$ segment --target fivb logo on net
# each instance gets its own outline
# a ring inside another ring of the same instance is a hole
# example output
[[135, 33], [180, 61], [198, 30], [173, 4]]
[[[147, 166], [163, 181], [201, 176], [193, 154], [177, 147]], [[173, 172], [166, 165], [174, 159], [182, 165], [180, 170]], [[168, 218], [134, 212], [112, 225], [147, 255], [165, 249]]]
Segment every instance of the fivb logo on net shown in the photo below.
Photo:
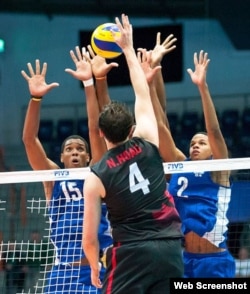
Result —
[[176, 162], [172, 163], [168, 163], [167, 165], [167, 169], [170, 171], [178, 171], [183, 170], [184, 166], [184, 164], [179, 162]]
[[58, 171], [54, 171], [54, 176], [57, 177], [68, 177], [70, 175], [70, 171], [68, 170], [56, 170]]

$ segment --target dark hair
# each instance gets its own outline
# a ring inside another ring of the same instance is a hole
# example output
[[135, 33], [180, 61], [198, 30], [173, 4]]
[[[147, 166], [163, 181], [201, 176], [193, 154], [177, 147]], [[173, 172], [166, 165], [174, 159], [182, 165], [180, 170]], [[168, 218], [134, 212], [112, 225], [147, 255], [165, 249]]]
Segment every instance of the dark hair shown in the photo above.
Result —
[[61, 146], [61, 152], [62, 154], [65, 146], [66, 141], [70, 140], [71, 139], [80, 139], [84, 144], [86, 148], [87, 153], [89, 153], [89, 151], [90, 151], [88, 142], [82, 137], [78, 135], [71, 135], [67, 137], [66, 137], [63, 142]]
[[99, 127], [101, 131], [102, 131], [104, 135], [110, 142], [115, 144], [124, 141], [128, 136], [130, 132], [131, 128], [134, 124], [134, 117], [132, 113], [126, 105], [117, 101], [113, 101], [106, 105], [105, 105], [99, 117]]

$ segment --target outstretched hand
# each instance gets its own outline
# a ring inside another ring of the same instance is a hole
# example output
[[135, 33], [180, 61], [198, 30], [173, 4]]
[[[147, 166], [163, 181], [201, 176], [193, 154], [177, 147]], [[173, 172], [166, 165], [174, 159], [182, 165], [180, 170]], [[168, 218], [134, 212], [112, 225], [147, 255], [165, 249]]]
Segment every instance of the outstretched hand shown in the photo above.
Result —
[[65, 71], [66, 72], [70, 74], [75, 78], [81, 81], [85, 81], [91, 79], [92, 77], [92, 72], [89, 54], [84, 46], [81, 53], [79, 46], [76, 46], [75, 49], [75, 54], [73, 50], [70, 51], [70, 55], [72, 59], [75, 64], [76, 68], [76, 70], [71, 70], [73, 69], [66, 68]]
[[27, 65], [29, 72], [29, 76], [23, 69], [21, 72], [22, 76], [25, 78], [28, 83], [29, 89], [31, 96], [36, 97], [42, 97], [50, 91], [51, 89], [59, 86], [59, 83], [55, 83], [47, 84], [45, 80], [45, 78], [47, 70], [47, 63], [43, 63], [42, 71], [40, 68], [40, 61], [37, 59], [35, 62], [35, 72], [30, 62]]
[[117, 67], [119, 66], [118, 63], [114, 62], [112, 62], [108, 64], [104, 58], [100, 56], [95, 54], [90, 45], [87, 46], [89, 54], [91, 58], [90, 63], [91, 61], [92, 70], [93, 74], [95, 77], [96, 78], [100, 78], [105, 77], [108, 73], [113, 67]]
[[174, 50], [176, 47], [177, 46], [173, 44], [177, 41], [177, 39], [176, 37], [175, 39], [173, 34], [170, 34], [161, 44], [161, 34], [162, 33], [158, 32], [156, 38], [156, 42], [155, 46], [152, 51], [151, 61], [152, 63], [152, 67], [153, 67], [160, 64], [164, 56]]
[[132, 25], [130, 24], [128, 16], [124, 14], [122, 14], [121, 19], [121, 23], [118, 17], [115, 18], [116, 24], [121, 34], [119, 35], [112, 31], [111, 32], [113, 36], [114, 40], [117, 44], [123, 51], [126, 49], [133, 49], [133, 32]]
[[194, 54], [194, 62], [195, 68], [194, 72], [191, 68], [187, 69], [187, 71], [189, 74], [191, 78], [192, 82], [198, 86], [204, 85], [206, 82], [206, 74], [209, 62], [210, 62], [210, 59], [208, 59], [208, 53], [204, 53], [204, 52], [202, 49], [199, 54], [199, 59], [196, 51]]
[[152, 59], [152, 51], [148, 51], [145, 49], [138, 48], [137, 58], [142, 68], [146, 78], [147, 82], [150, 83], [152, 82], [154, 78], [156, 73], [161, 69], [161, 67], [160, 65], [156, 66], [153, 68], [151, 67]]

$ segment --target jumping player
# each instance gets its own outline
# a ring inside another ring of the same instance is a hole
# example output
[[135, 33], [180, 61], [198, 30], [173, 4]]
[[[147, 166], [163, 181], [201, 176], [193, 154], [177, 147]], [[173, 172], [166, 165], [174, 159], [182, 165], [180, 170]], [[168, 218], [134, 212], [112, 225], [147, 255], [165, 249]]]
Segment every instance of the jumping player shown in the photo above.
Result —
[[[140, 63], [150, 67], [150, 55], [144, 49], [140, 59], [140, 53], [137, 59], [133, 46], [132, 27], [127, 16], [122, 14], [122, 25], [117, 17], [116, 22], [121, 32], [121, 37], [115, 37], [116, 43], [121, 47], [126, 58], [132, 84], [135, 94], [135, 129], [134, 125], [134, 117], [122, 103], [112, 102], [105, 106], [99, 117], [100, 134], [105, 140], [108, 150], [101, 160], [91, 167], [91, 172], [85, 181], [84, 189], [85, 201], [83, 246], [91, 267], [91, 277], [93, 285], [99, 288], [103, 287], [103, 293], [169, 293], [169, 277], [182, 277], [183, 271], [181, 240], [182, 235], [180, 218], [175, 208], [172, 197], [166, 193], [166, 183], [162, 160], [158, 150], [159, 142], [157, 124], [146, 79]], [[103, 200], [107, 204], [114, 242], [113, 246], [107, 250], [107, 269], [103, 285], [100, 278], [100, 271], [98, 258], [99, 246], [97, 234], [101, 213], [101, 204]], [[159, 69], [160, 65], [148, 71], [152, 77]]]
[[[192, 278], [208, 278], [217, 277], [228, 278], [235, 277], [235, 262], [227, 248], [227, 227], [228, 223], [227, 212], [231, 194], [230, 171], [214, 171], [216, 172], [185, 173], [172, 174], [169, 185], [169, 193], [174, 196], [176, 207], [180, 215], [182, 222], [182, 229], [185, 236], [184, 251], [184, 261], [185, 277]], [[189, 160], [203, 160], [224, 159], [228, 158], [228, 150], [220, 128], [216, 113], [206, 80], [206, 75], [209, 62], [208, 54], [200, 51], [199, 56], [195, 52], [194, 57], [195, 70], [187, 69], [193, 83], [197, 86], [200, 93], [205, 120], [206, 132], [201, 132], [197, 133], [191, 138], [188, 159], [176, 146], [169, 130], [165, 131], [165, 137], [161, 136], [162, 143], [161, 154], [165, 162]]]
[[[91, 284], [89, 264], [81, 245], [83, 222], [84, 202], [83, 191], [84, 181], [80, 179], [62, 181], [48, 182], [43, 183], [45, 195], [48, 207], [51, 227], [51, 240], [55, 247], [56, 254], [55, 259], [55, 263], [47, 279], [45, 293], [57, 294], [62, 293], [100, 293], [100, 290], [96, 288]], [[59, 169], [59, 166], [48, 158], [38, 136], [41, 104], [44, 97], [51, 89], [58, 86], [58, 83], [47, 84], [45, 80], [47, 68], [47, 63], [43, 64], [42, 70], [40, 70], [40, 61], [36, 60], [35, 71], [30, 63], [28, 63], [29, 75], [22, 71], [23, 77], [27, 80], [31, 97], [28, 107], [25, 120], [23, 132], [23, 140], [30, 165], [35, 170], [40, 170]], [[65, 168], [76, 168], [87, 167], [90, 161], [90, 153], [88, 145], [85, 139], [77, 135], [72, 135], [64, 140], [61, 149], [61, 160]], [[85, 89], [87, 107], [88, 111], [92, 111], [88, 104], [96, 94], [93, 81], [91, 64], [83, 57], [77, 46], [75, 55], [73, 51], [69, 52], [76, 66], [76, 71], [66, 69], [76, 78], [83, 81]], [[98, 237], [101, 245], [99, 254], [101, 255], [102, 250], [110, 245], [112, 241], [110, 230], [109, 223], [106, 217], [106, 205], [101, 205], [101, 218], [98, 228]], [[97, 144], [92, 146], [93, 134], [90, 134], [90, 142], [92, 149], [92, 161], [93, 163], [99, 159], [97, 154], [101, 154], [96, 149], [101, 146]], [[106, 270], [101, 266], [101, 278]]]

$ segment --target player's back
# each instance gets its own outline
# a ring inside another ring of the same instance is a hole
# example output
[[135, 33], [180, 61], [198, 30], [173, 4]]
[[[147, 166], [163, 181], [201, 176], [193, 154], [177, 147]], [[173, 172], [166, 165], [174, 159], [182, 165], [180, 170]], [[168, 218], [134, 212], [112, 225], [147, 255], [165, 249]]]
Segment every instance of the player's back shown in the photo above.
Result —
[[180, 220], [173, 203], [172, 197], [167, 194], [166, 189], [166, 183], [162, 160], [156, 146], [140, 138], [134, 138], [108, 151], [105, 155], [102, 160], [92, 167], [92, 171], [100, 177], [104, 185], [106, 192], [106, 196], [103, 200], [107, 203], [112, 229], [112, 234], [115, 242], [123, 242], [139, 240], [156, 239], [172, 237], [176, 238], [181, 236], [180, 227]]

